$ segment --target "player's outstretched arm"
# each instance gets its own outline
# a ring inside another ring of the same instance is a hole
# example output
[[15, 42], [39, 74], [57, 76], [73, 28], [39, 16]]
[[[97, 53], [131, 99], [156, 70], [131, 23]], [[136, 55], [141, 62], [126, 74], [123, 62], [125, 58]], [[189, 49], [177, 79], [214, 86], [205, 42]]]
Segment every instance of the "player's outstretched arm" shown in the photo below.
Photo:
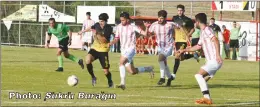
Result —
[[49, 48], [50, 41], [51, 39], [51, 35], [53, 34], [49, 33], [48, 32], [47, 43], [45, 46], [45, 48]]
[[69, 45], [68, 43], [69, 47], [71, 45], [72, 37], [72, 33], [69, 29], [68, 33], [69, 37], [69, 42], [68, 40]]
[[119, 38], [115, 38], [114, 40], [109, 43], [109, 46], [113, 45], [118, 42]]
[[91, 27], [89, 27], [84, 30], [78, 32], [78, 35], [82, 35], [82, 33], [86, 32], [90, 32], [91, 31]]
[[188, 48], [185, 49], [181, 51], [181, 53], [186, 52], [193, 52], [198, 50], [202, 48], [201, 47], [200, 45], [195, 45], [195, 46]]
[[148, 22], [143, 22], [145, 27], [146, 27], [144, 32], [142, 29], [140, 33], [141, 34], [145, 36], [147, 36], [148, 32], [148, 27], [149, 29], [150, 23]]

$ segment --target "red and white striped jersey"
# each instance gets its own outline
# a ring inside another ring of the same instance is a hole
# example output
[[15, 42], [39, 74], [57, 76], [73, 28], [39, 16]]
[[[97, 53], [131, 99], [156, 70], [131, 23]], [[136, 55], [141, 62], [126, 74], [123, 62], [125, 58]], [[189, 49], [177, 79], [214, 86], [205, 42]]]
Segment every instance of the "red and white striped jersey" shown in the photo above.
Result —
[[215, 44], [214, 46], [214, 42], [212, 42], [212, 38], [217, 37], [215, 36], [214, 35], [213, 31], [210, 27], [206, 27], [205, 29], [201, 31], [200, 38], [200, 39], [198, 43], [199, 46], [202, 46], [206, 59], [207, 60], [216, 60], [216, 53], [217, 55]]
[[95, 21], [90, 19], [91, 20], [84, 20], [82, 27], [82, 31], [94, 25], [95, 23]]
[[154, 32], [156, 35], [156, 40], [158, 47], [163, 48], [168, 48], [174, 46], [172, 45], [174, 41], [173, 38], [172, 34], [173, 34], [174, 29], [174, 25], [178, 25], [172, 22], [165, 22], [167, 23], [163, 25], [158, 23], [158, 21], [157, 21], [155, 22], [150, 26], [149, 31], [150, 32]]
[[141, 33], [141, 29], [138, 27], [134, 25], [130, 25], [130, 24], [124, 26], [121, 24], [120, 23], [117, 27], [115, 38], [119, 38], [120, 39], [121, 49], [134, 48], [135, 50], [136, 46], [136, 32], [139, 33]]

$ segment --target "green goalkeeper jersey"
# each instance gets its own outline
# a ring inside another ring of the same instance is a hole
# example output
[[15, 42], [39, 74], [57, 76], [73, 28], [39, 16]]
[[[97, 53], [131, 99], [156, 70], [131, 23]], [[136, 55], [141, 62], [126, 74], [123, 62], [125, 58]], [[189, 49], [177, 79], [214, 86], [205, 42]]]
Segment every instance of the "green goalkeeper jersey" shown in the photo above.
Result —
[[56, 24], [54, 28], [49, 27], [48, 30], [48, 35], [52, 35], [51, 34], [55, 35], [58, 39], [58, 41], [60, 41], [65, 38], [68, 37], [68, 32], [70, 28], [68, 28], [70, 27], [64, 24]]

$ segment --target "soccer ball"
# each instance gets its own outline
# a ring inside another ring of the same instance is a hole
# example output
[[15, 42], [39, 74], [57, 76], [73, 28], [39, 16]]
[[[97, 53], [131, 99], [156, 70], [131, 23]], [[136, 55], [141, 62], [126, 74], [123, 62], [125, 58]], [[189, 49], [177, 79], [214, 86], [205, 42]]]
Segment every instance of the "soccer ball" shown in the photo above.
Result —
[[69, 86], [76, 86], [77, 85], [79, 80], [78, 79], [75, 75], [72, 75], [68, 77], [67, 82]]

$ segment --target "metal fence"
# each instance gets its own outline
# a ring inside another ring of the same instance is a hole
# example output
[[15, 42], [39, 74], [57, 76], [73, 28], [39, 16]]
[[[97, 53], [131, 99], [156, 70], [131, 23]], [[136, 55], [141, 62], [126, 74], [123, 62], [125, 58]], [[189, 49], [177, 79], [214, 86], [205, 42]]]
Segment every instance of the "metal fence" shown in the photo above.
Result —
[[[158, 11], [158, 10], [165, 9], [168, 13], [168, 17], [172, 17], [172, 16], [177, 14], [176, 6], [179, 4], [183, 4], [186, 10], [185, 14], [193, 18], [195, 14], [202, 12], [206, 13], [209, 17], [219, 17], [219, 13], [215, 11], [215, 13], [211, 11], [211, 2], [163, 2], [165, 1], [157, 2], [130, 2], [106, 1], [102, 1], [98, 2], [94, 1], [77, 1], [75, 4], [75, 1], [36, 1], [32, 2], [28, 1], [10, 1], [3, 3], [2, 1], [0, 11], [1, 19], [15, 12], [21, 8], [26, 5], [34, 4], [35, 5], [46, 4], [58, 11], [69, 15], [76, 16], [77, 10], [77, 5], [94, 6], [116, 6], [116, 12], [120, 14], [120, 11], [128, 11], [131, 15], [135, 16], [139, 15], [146, 16], [156, 16]], [[14, 21], [11, 26], [9, 32], [1, 20], [1, 44], [17, 45], [21, 46], [22, 45], [27, 45], [40, 46], [44, 45], [45, 33], [48, 27], [48, 23], [36, 22], [26, 22]], [[247, 21], [251, 20], [251, 12], [243, 12], [243, 14], [234, 12], [232, 14], [223, 12], [223, 20], [240, 20]], [[81, 28], [81, 24], [73, 23], [67, 23], [71, 28], [73, 32], [78, 32]]]

